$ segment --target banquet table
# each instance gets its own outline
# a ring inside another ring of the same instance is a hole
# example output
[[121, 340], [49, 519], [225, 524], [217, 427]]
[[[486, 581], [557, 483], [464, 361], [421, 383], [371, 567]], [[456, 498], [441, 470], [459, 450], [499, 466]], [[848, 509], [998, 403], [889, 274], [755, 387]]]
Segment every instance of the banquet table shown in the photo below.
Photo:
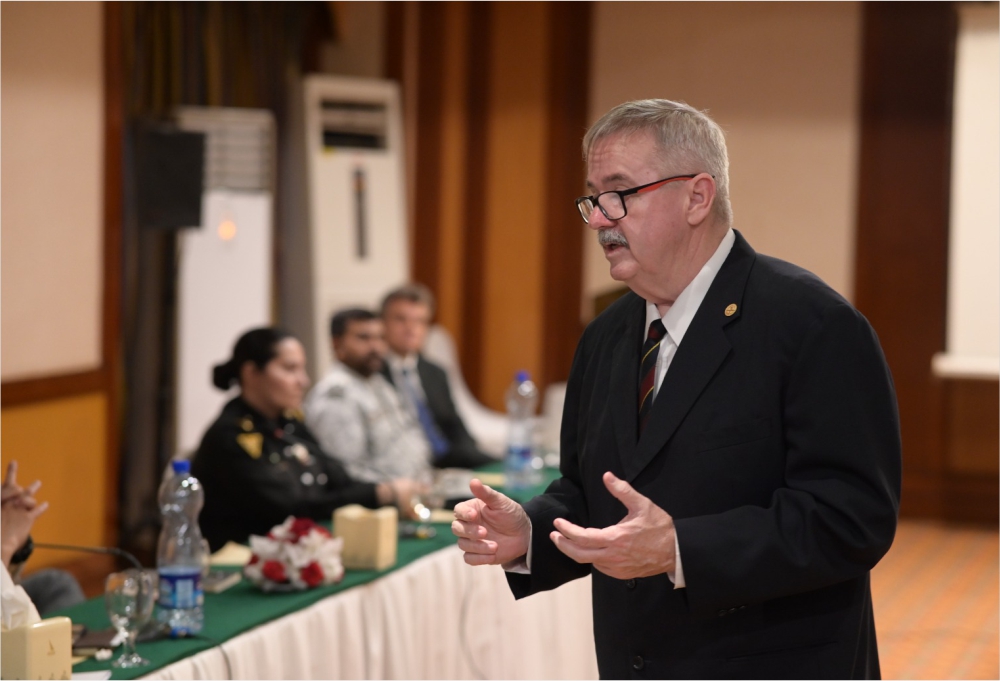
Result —
[[[245, 580], [220, 594], [205, 594], [205, 628], [200, 636], [139, 643], [139, 652], [153, 664], [136, 670], [112, 670], [112, 678], [187, 679], [349, 679], [598, 678], [594, 648], [589, 577], [516, 602], [499, 567], [467, 567], [447, 524], [438, 524], [433, 538], [400, 538], [397, 564], [384, 571], [349, 570], [340, 584], [301, 592], [264, 594]], [[95, 629], [110, 626], [99, 597], [59, 613]], [[73, 673], [111, 669], [110, 663], [90, 659], [74, 666]]]

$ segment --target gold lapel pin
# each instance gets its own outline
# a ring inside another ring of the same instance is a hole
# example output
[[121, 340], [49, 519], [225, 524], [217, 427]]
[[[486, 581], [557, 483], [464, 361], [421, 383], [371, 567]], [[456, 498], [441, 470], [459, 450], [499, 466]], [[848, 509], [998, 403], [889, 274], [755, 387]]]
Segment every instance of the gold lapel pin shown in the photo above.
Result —
[[734, 303], [730, 303], [725, 309], [725, 316], [729, 317], [733, 316], [737, 310], [737, 305]]

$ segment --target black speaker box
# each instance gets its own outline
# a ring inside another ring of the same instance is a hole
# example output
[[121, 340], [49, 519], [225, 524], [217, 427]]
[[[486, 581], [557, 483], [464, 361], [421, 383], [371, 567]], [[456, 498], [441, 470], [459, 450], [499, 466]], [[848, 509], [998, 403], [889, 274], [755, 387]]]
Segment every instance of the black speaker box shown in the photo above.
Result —
[[164, 127], [139, 126], [136, 133], [137, 207], [139, 227], [170, 230], [188, 227], [200, 227], [205, 157], [205, 134]]

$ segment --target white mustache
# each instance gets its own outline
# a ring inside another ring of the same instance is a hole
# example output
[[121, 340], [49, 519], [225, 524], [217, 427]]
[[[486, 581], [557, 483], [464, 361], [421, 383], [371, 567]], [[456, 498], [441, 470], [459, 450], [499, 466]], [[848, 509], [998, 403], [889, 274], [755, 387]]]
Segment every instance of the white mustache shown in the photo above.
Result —
[[628, 243], [624, 235], [617, 231], [605, 229], [598, 231], [597, 235], [598, 241], [601, 246], [614, 245], [628, 247]]

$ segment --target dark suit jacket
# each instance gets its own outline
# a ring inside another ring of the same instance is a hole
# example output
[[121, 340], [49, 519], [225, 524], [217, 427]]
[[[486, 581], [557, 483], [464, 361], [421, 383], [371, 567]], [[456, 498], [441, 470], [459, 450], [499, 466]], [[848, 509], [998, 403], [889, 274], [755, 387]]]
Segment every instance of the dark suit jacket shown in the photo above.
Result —
[[[468, 431], [456, 409], [444, 369], [418, 355], [417, 374], [427, 399], [427, 403], [438, 427], [450, 445], [449, 451], [434, 460], [434, 464], [438, 467], [445, 468], [449, 467], [474, 468], [497, 460], [480, 451], [475, 441]], [[390, 383], [395, 383], [387, 362], [383, 367], [382, 373]]]
[[[593, 574], [594, 632], [602, 678], [831, 678], [878, 677], [879, 670], [868, 572], [890, 547], [897, 522], [901, 459], [898, 415], [892, 380], [875, 333], [862, 315], [813, 275], [793, 265], [755, 253], [737, 231], [735, 243], [678, 348], [652, 408], [649, 423], [640, 440], [637, 433], [637, 383], [646, 303], [630, 292], [589, 325], [579, 343], [568, 384], [561, 437], [561, 478], [525, 506], [533, 523], [532, 574], [507, 574], [517, 598], [587, 575]], [[582, 526], [606, 527], [621, 521], [626, 510], [604, 487], [600, 476], [610, 469], [674, 517], [687, 588], [675, 590], [666, 575], [623, 581], [576, 563], [557, 550], [548, 538], [554, 518], [565, 517]]]

